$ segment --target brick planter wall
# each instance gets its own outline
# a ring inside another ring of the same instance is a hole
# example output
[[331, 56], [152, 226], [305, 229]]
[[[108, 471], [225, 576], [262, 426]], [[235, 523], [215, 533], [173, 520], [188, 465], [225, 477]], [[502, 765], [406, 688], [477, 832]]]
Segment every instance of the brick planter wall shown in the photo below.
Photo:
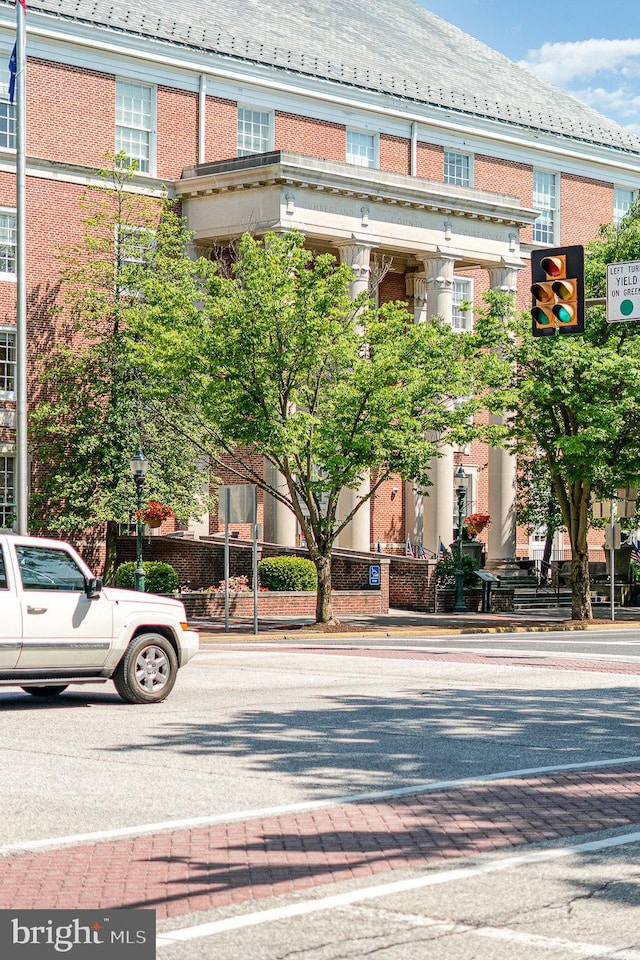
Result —
[[[258, 613], [260, 617], [296, 616], [315, 617], [316, 607], [316, 592], [273, 592], [258, 594]], [[381, 591], [366, 591], [334, 591], [332, 597], [332, 606], [334, 615], [358, 614], [371, 615], [388, 612], [381, 609]], [[224, 594], [189, 593], [180, 595], [189, 619], [202, 618], [224, 617]], [[229, 599], [229, 612], [232, 617], [249, 618], [253, 617], [253, 594], [249, 593], [238, 594], [234, 592]]]

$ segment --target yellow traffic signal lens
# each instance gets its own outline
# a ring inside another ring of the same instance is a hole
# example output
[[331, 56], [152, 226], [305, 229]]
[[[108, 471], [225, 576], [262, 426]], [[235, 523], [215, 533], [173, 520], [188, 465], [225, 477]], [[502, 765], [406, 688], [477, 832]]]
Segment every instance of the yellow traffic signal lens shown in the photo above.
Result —
[[540, 262], [541, 267], [547, 275], [553, 278], [566, 277], [566, 256], [550, 256], [548, 257], [544, 257]]
[[566, 304], [556, 304], [551, 310], [560, 323], [569, 324], [574, 321], [575, 313], [574, 307]]
[[574, 282], [567, 280], [558, 280], [553, 283], [552, 286], [553, 293], [562, 301], [567, 301], [575, 299], [577, 295]]

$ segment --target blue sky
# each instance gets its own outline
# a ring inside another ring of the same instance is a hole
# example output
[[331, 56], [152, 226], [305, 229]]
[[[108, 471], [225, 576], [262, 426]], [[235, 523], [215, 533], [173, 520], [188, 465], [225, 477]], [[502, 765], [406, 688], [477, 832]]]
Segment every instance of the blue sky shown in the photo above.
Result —
[[565, 89], [600, 112], [640, 135], [640, 20], [636, 0], [531, 0], [417, 0], [420, 4], [515, 61], [520, 63], [545, 80]]

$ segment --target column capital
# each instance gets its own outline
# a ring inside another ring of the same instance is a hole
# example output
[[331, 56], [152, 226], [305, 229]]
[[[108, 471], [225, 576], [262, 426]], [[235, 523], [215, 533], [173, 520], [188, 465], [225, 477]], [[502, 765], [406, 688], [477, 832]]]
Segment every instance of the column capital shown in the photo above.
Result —
[[516, 261], [508, 262], [503, 259], [499, 266], [490, 267], [486, 268], [489, 275], [491, 289], [495, 289], [507, 294], [513, 294], [517, 293], [517, 280], [518, 272], [524, 268], [524, 263], [521, 261]]

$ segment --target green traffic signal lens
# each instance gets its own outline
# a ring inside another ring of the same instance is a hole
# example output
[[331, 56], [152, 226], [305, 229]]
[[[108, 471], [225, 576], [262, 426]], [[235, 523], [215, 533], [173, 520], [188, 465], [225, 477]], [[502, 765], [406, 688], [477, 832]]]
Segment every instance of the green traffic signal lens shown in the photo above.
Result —
[[550, 318], [547, 312], [542, 309], [537, 307], [533, 307], [531, 311], [532, 317], [536, 324], [540, 326], [548, 326], [550, 323]]
[[567, 324], [572, 323], [574, 319], [574, 308], [563, 304], [558, 304], [553, 307], [553, 313], [560, 323]]

